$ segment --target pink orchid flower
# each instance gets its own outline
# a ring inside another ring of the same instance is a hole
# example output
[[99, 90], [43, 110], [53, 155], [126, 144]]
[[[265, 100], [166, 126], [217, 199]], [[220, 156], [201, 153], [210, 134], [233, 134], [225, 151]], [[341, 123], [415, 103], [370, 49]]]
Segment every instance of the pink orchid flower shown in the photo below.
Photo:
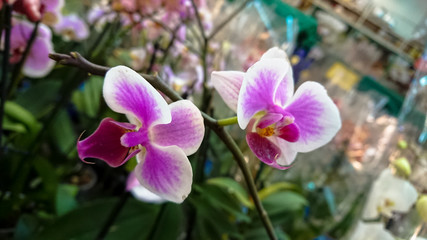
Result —
[[84, 21], [78, 16], [75, 14], [69, 14], [71, 15], [64, 16], [59, 23], [54, 26], [54, 31], [59, 34], [62, 35], [63, 40], [66, 41], [81, 41], [87, 39], [89, 35], [89, 31], [88, 27]]
[[294, 84], [291, 67], [285, 52], [276, 48], [272, 48], [262, 55], [261, 60], [250, 67], [246, 73], [235, 71], [212, 72], [212, 84], [229, 107], [236, 112], [239, 126], [247, 131], [246, 140], [251, 150], [262, 162], [279, 169], [285, 169], [290, 168], [298, 152], [308, 152], [320, 147], [329, 142], [341, 127], [340, 115], [337, 108], [322, 85], [315, 82], [304, 82], [294, 94]]
[[41, 20], [45, 24], [51, 26], [59, 22], [61, 15], [61, 10], [64, 5], [64, 0], [18, 0], [14, 3], [13, 8], [14, 10], [27, 16], [28, 20], [35, 22]]
[[[53, 69], [55, 62], [48, 57], [49, 53], [54, 52], [51, 40], [51, 31], [47, 26], [40, 24], [38, 28], [36, 37], [30, 49], [27, 57], [23, 66], [23, 74], [30, 77], [37, 78], [44, 77]], [[13, 64], [20, 61], [25, 50], [34, 28], [34, 25], [25, 21], [14, 21], [11, 31], [11, 53], [10, 62]]]
[[158, 92], [141, 76], [129, 68], [122, 66], [118, 66], [109, 70], [106, 75], [103, 88], [103, 95], [108, 106], [115, 112], [126, 114], [131, 123], [125, 123], [117, 122], [110, 118], [103, 119], [98, 128], [92, 135], [85, 139], [77, 141], [77, 148], [79, 156], [85, 163], [87, 158], [97, 158], [102, 160], [112, 167], [117, 167], [123, 164], [135, 155], [139, 163], [135, 169], [135, 174], [141, 185], [160, 197], [173, 202], [180, 203], [187, 197], [191, 190], [192, 178], [192, 169], [187, 156], [194, 153], [200, 145], [204, 134], [204, 128], [203, 119], [200, 112], [194, 104], [186, 99], [168, 105]]

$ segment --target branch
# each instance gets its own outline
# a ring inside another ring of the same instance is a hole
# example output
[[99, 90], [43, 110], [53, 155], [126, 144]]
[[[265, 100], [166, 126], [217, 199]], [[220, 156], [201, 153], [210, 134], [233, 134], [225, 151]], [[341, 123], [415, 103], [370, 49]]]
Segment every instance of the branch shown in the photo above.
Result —
[[[11, 5], [5, 3], [3, 7], [4, 9], [4, 25], [5, 36], [4, 40], [2, 70], [1, 74], [0, 89], [1, 93], [0, 94], [0, 156], [3, 154], [2, 145], [3, 126], [3, 122], [4, 108], [7, 96], [7, 80], [9, 65], [10, 44], [11, 36], [11, 22], [12, 14], [11, 16], [12, 9]], [[4, 31], [1, 28], [0, 31]]]
[[193, 9], [194, 10], [199, 29], [201, 33], [203, 39], [205, 40], [207, 39], [206, 34], [204, 30], [203, 24], [201, 20], [199, 12], [194, 0], [191, 0], [191, 4]]
[[[264, 209], [258, 195], [256, 187], [253, 178], [242, 153], [237, 145], [228, 132], [223, 127], [218, 125], [218, 121], [207, 114], [201, 111], [205, 124], [213, 130], [224, 143], [233, 155], [243, 174], [246, 182], [248, 186], [249, 192], [255, 204], [258, 213], [268, 234], [270, 239], [275, 240], [276, 238], [271, 222], [267, 213]], [[91, 63], [76, 52], [72, 52], [70, 55], [54, 53], [48, 55], [49, 57], [54, 60], [63, 65], [73, 66], [86, 71], [91, 74], [102, 76], [104, 76], [110, 68]], [[156, 75], [141, 74], [152, 86], [162, 92], [173, 101], [182, 100], [181, 96], [173, 90], [163, 81]]]
[[217, 26], [207, 38], [209, 40], [211, 39], [224, 27], [236, 16], [245, 8], [248, 3], [252, 1], [253, 0], [246, 0], [231, 14], [221, 23]]

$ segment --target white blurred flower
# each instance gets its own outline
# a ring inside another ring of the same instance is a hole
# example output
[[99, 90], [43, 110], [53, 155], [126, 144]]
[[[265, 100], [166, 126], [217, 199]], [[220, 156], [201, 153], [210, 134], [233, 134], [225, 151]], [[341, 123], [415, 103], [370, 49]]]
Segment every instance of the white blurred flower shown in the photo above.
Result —
[[418, 193], [412, 184], [408, 181], [397, 177], [393, 175], [390, 169], [385, 169], [374, 183], [371, 190], [363, 212], [363, 218], [370, 219], [378, 218], [380, 214], [391, 217], [393, 211], [400, 212], [407, 212], [413, 206], [417, 199]]
[[378, 223], [376, 222], [372, 223], [368, 223], [358, 222], [356, 229], [354, 231], [349, 238], [349, 240], [393, 240], [395, 239], [392, 234], [385, 230], [382, 223]]

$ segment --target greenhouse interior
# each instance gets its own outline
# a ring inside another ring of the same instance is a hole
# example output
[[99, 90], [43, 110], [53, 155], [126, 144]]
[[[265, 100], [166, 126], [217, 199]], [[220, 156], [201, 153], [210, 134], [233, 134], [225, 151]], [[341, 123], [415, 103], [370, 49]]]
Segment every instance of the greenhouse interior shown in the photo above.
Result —
[[115, 240], [427, 240], [427, 17], [427, 1], [421, 0], [0, 0], [0, 239], [11, 240], [106, 239]]

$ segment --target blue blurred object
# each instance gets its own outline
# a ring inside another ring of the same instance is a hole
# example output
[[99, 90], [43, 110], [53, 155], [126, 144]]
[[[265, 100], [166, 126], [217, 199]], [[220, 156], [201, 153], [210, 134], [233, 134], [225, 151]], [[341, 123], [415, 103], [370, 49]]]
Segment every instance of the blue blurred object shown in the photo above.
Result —
[[335, 240], [327, 236], [323, 235], [322, 235], [320, 236], [319, 236], [313, 239], [314, 240]]

